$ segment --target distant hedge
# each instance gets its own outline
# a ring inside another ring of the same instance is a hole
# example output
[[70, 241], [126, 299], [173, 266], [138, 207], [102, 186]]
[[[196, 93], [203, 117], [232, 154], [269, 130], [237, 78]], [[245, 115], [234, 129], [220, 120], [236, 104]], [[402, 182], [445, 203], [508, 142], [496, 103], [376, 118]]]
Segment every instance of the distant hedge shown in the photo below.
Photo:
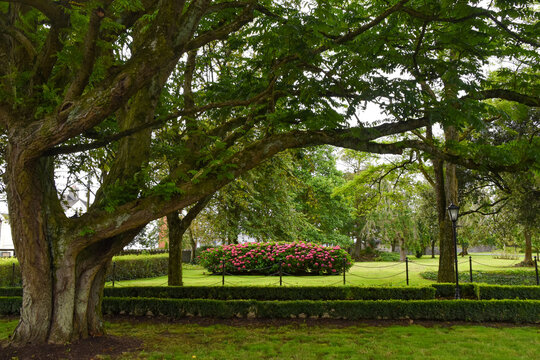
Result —
[[0, 258], [0, 286], [21, 286], [22, 282], [21, 273], [19, 264], [16, 258], [10, 258], [4, 259]]
[[279, 272], [290, 275], [317, 275], [338, 274], [344, 271], [348, 271], [352, 266], [352, 260], [349, 254], [338, 246], [332, 247], [325, 247], [317, 244], [304, 242], [295, 242], [289, 243], [281, 242], [279, 243], [249, 243], [219, 246], [202, 251], [198, 259], [199, 263], [209, 271], [213, 273], [219, 273], [223, 271], [232, 274], [246, 274], [250, 273], [267, 274], [275, 274]]
[[[168, 254], [158, 254], [154, 255], [144, 254], [138, 255], [126, 255], [113, 257], [113, 262], [116, 263], [115, 268], [115, 280], [130, 280], [135, 279], [157, 277], [167, 275], [168, 271]], [[20, 269], [18, 261], [14, 258], [8, 259], [0, 259], [0, 286], [22, 286], [22, 281]], [[112, 263], [107, 272], [107, 281], [112, 281]], [[15, 270], [13, 273], [13, 264], [15, 264]]]
[[[130, 255], [118, 256], [113, 258], [113, 263], [115, 263], [114, 276], [116, 280], [128, 280], [144, 278], [149, 278], [163, 276], [168, 274], [168, 254], [161, 254], [151, 255], [142, 254], [138, 255]], [[113, 264], [112, 263], [107, 272], [107, 281], [112, 281]]]
[[[520, 268], [519, 269], [487, 271], [483, 270], [473, 270], [473, 279], [475, 283], [481, 283], [501, 285], [536, 285], [535, 269]], [[420, 273], [420, 276], [426, 279], [437, 281], [437, 271], [428, 271]], [[469, 283], [469, 272], [459, 272], [459, 281], [465, 283]]]

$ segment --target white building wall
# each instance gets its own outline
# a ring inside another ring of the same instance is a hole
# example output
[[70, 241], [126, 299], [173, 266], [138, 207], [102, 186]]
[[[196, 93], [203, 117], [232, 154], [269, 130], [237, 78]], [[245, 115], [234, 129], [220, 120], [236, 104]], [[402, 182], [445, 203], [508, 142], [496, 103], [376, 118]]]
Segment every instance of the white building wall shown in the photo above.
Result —
[[6, 214], [0, 214], [1, 225], [0, 226], [0, 256], [14, 256], [14, 247], [12, 239], [11, 230], [9, 224], [8, 218]]

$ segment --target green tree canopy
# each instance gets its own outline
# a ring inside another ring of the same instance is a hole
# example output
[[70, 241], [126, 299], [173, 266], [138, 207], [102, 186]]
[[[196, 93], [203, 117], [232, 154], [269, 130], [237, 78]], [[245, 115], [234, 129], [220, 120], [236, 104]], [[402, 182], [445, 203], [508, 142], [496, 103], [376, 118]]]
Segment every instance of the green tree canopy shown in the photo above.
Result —
[[[103, 332], [99, 310], [105, 270], [113, 254], [129, 243], [147, 222], [198, 203], [241, 175], [285, 149], [327, 144], [376, 153], [401, 153], [410, 146], [471, 168], [520, 169], [538, 165], [533, 155], [539, 140], [521, 143], [520, 155], [501, 162], [489, 152], [438, 146], [432, 142], [403, 138], [384, 138], [437, 123], [462, 127], [473, 124], [490, 109], [478, 100], [503, 97], [538, 107], [538, 94], [521, 94], [522, 89], [506, 84], [494, 89], [481, 68], [491, 59], [526, 64], [534, 76], [538, 69], [535, 1], [498, 1], [485, 4], [479, 1], [296, 1], [250, 0], [245, 2], [198, 0], [56, 2], [44, 0], [0, 0], [0, 116], [6, 184], [13, 236], [23, 275], [24, 290], [21, 320], [13, 340], [23, 343], [63, 342]], [[90, 158], [97, 157], [95, 173], [102, 178], [92, 206], [81, 217], [66, 219], [55, 185], [55, 173], [68, 153]], [[353, 127], [349, 122], [368, 101], [378, 104], [387, 118], [373, 125], [363, 119]], [[443, 84], [449, 84], [454, 97], [443, 93]], [[165, 156], [169, 172], [162, 171]]]

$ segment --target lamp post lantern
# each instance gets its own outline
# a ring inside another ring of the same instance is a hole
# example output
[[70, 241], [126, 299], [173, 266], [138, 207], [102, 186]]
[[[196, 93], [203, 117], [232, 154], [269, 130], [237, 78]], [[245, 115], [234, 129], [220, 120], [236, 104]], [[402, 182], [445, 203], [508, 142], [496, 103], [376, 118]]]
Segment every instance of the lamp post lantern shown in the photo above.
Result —
[[460, 300], [460, 295], [458, 275], [458, 263], [457, 242], [456, 227], [457, 227], [456, 223], [459, 215], [459, 206], [455, 205], [456, 204], [451, 203], [449, 207], [447, 208], [449, 216], [452, 222], [453, 234], [454, 243], [455, 251], [455, 271], [456, 283], [455, 298]]

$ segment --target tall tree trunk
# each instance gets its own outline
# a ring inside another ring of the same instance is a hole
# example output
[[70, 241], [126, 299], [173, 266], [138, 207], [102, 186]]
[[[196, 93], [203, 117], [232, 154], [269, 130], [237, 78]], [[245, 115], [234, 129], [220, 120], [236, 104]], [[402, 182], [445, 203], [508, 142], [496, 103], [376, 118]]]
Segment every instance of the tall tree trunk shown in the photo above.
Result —
[[[41, 158], [23, 166], [17, 166], [17, 161], [10, 161], [6, 175], [12, 233], [17, 251], [23, 279], [23, 304], [19, 323], [12, 337], [14, 343], [63, 343], [91, 335], [101, 335], [103, 331], [101, 316], [101, 302], [106, 270], [114, 253], [118, 251], [133, 238], [139, 229], [127, 233], [118, 238], [108, 239], [87, 247], [70, 246], [70, 241], [74, 236], [66, 225], [67, 220], [56, 195], [52, 160], [45, 158]], [[10, 146], [8, 150], [9, 156], [16, 156], [16, 146]], [[30, 238], [34, 241], [23, 241]]]
[[398, 239], [400, 248], [400, 261], [405, 261], [407, 256], [407, 255], [405, 247], [405, 240], [403, 236], [402, 235], [398, 235]]
[[[196, 217], [206, 206], [212, 197], [214, 195], [209, 195], [197, 202], [181, 220], [179, 217], [179, 212], [174, 212], [168, 215], [167, 216], [167, 223], [169, 227], [169, 252], [168, 275], [168, 286], [183, 286], [182, 275], [182, 242], [184, 234], [190, 227], [193, 221]], [[191, 261], [194, 261], [193, 237], [190, 231], [190, 237], [192, 245], [192, 250]]]
[[435, 175], [438, 223], [439, 229], [439, 249], [440, 253], [439, 258], [438, 282], [454, 282], [454, 251], [452, 229], [452, 225], [447, 215], [446, 204], [445, 179], [444, 181], [443, 161], [438, 159], [434, 159], [433, 164]]
[[[16, 251], [22, 274], [23, 298], [23, 305], [21, 309], [20, 321], [13, 336], [15, 342], [41, 343], [47, 340], [51, 324], [53, 304], [53, 291], [52, 256], [49, 241], [50, 237], [55, 235], [48, 233], [46, 226], [51, 210], [44, 207], [48, 204], [45, 200], [46, 179], [50, 180], [47, 171], [47, 165], [42, 161], [36, 160], [24, 167], [19, 165], [17, 160], [19, 149], [16, 144], [11, 144], [8, 148], [8, 164], [5, 177], [6, 181], [11, 230]], [[33, 239], [33, 241], [23, 241], [23, 239]]]
[[524, 226], [523, 233], [525, 240], [525, 257], [522, 263], [522, 265], [527, 266], [533, 266], [534, 264], [532, 256], [532, 233], [530, 228]]
[[[92, 242], [92, 228], [81, 223], [82, 219], [66, 219], [55, 185], [53, 157], [45, 157], [24, 161], [24, 149], [16, 133], [8, 145], [7, 154], [6, 185], [13, 238], [23, 276], [23, 304], [19, 323], [12, 337], [14, 343], [64, 343], [91, 335], [99, 335], [103, 333], [101, 317], [101, 300], [107, 266], [116, 252], [129, 243], [140, 230], [136, 229], [109, 239], [104, 239], [97, 243]], [[120, 140], [113, 169], [104, 180], [105, 188], [133, 181], [135, 175], [147, 161], [151, 137], [151, 130], [144, 130]], [[119, 128], [123, 131], [153, 119], [153, 112], [148, 110], [155, 108], [161, 87], [166, 80], [156, 75], [152, 86], [139, 91], [127, 107], [118, 113]], [[73, 245], [73, 239], [81, 236], [80, 232], [73, 233], [73, 228], [83, 229], [90, 245], [80, 242]], [[102, 191], [97, 194], [93, 207], [100, 207], [106, 199], [106, 193]], [[125, 196], [138, 196], [128, 192]], [[26, 139], [23, 132], [19, 138]]]
[[197, 242], [194, 236], [193, 231], [191, 227], [189, 227], [189, 236], [191, 248], [191, 262], [192, 264], [195, 260], [195, 256], [197, 247]]
[[356, 238], [353, 251], [353, 258], [354, 260], [358, 260], [360, 259], [360, 255], [362, 248], [362, 241], [361, 236], [357, 235]]
[[432, 240], [431, 243], [431, 258], [435, 258], [435, 240]]
[[184, 233], [186, 229], [182, 227], [181, 221], [179, 217], [179, 212], [175, 211], [167, 215], [167, 223], [169, 230], [169, 249], [168, 272], [168, 286], [183, 286], [182, 273], [182, 241]]
[[469, 254], [468, 251], [468, 245], [467, 245], [464, 243], [461, 244], [462, 248], [462, 251], [460, 253], [461, 256], [463, 257]]
[[[458, 205], [458, 183], [456, 173], [456, 165], [447, 162], [445, 171], [443, 177], [442, 167], [443, 163], [441, 160], [436, 178], [439, 182], [437, 184], [437, 202], [439, 220], [440, 250], [438, 282], [455, 282], [455, 271], [454, 266], [455, 252], [452, 223], [447, 214], [447, 207], [452, 203]], [[456, 129], [452, 126], [445, 127], [445, 139], [446, 143], [458, 140], [458, 134]], [[441, 195], [444, 194], [444, 199]]]
[[[439, 257], [438, 282], [453, 282], [455, 278], [454, 273], [454, 245], [452, 225], [450, 220], [447, 215], [447, 207], [451, 201], [457, 204], [457, 180], [455, 172], [455, 165], [451, 164], [447, 164], [445, 173], [443, 160], [434, 157], [433, 161], [434, 179], [433, 183], [436, 196], [437, 214], [439, 233], [438, 231], [439, 240]], [[445, 129], [445, 140], [456, 140], [457, 132], [451, 127]], [[426, 127], [426, 136], [429, 141], [433, 143], [433, 135], [431, 126]], [[433, 244], [431, 249], [434, 250]]]

